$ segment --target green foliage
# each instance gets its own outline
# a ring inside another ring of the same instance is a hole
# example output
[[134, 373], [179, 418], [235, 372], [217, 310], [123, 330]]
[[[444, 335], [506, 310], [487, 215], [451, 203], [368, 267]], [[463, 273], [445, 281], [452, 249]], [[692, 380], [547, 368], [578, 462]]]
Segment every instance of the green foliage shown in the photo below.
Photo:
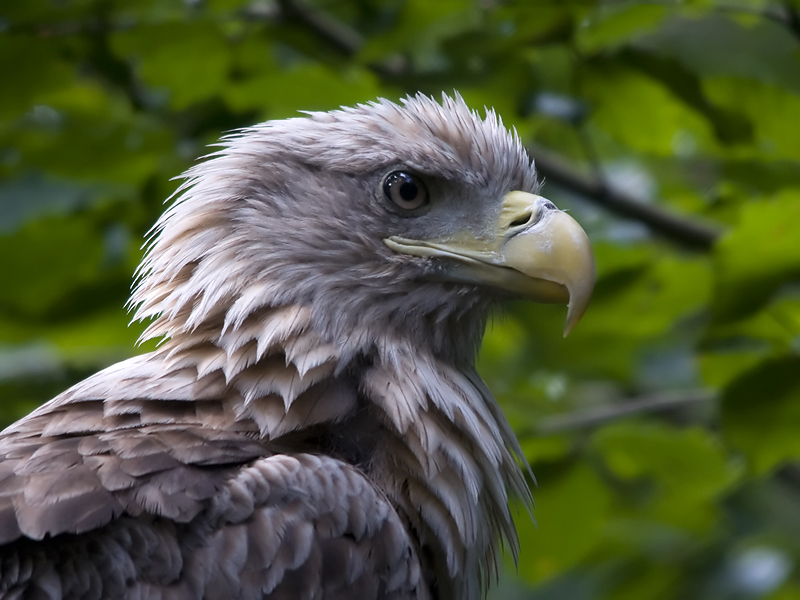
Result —
[[800, 424], [800, 356], [788, 355], [762, 362], [728, 385], [723, 396], [722, 419], [723, 432], [730, 443], [746, 454], [751, 469], [759, 474], [771, 471], [777, 466], [790, 461], [800, 454], [800, 438], [796, 435]]
[[[517, 519], [522, 552], [520, 559], [520, 572], [525, 579], [535, 583], [551, 578], [555, 575], [578, 564], [598, 545], [603, 527], [607, 521], [611, 500], [609, 491], [595, 472], [586, 465], [578, 465], [562, 473], [540, 478], [541, 489], [536, 496], [536, 526], [525, 514]], [[569, 531], [570, 535], [564, 535], [565, 531]]]
[[732, 320], [753, 314], [764, 306], [781, 286], [800, 278], [800, 188], [785, 188], [777, 196], [764, 201], [746, 204], [741, 207], [739, 225], [719, 242], [715, 250], [716, 268], [715, 292], [712, 307], [717, 318], [721, 320]]
[[535, 524], [523, 513], [517, 516], [522, 548], [517, 577], [509, 563], [494, 597], [593, 599], [787, 599], [799, 596], [800, 578], [792, 572], [800, 557], [800, 294], [800, 6], [797, 2], [698, 0], [679, 2], [479, 0], [249, 0], [30, 0], [0, 4], [0, 384], [0, 420], [9, 423], [87, 374], [135, 352], [141, 325], [127, 326], [126, 300], [143, 238], [158, 216], [180, 173], [224, 132], [263, 120], [387, 97], [458, 90], [473, 107], [493, 106], [526, 142], [561, 154], [576, 173], [596, 172], [643, 203], [721, 227], [722, 234], [708, 253], [655, 234], [641, 223], [620, 219], [568, 187], [547, 183], [543, 191], [585, 225], [596, 251], [599, 281], [588, 313], [568, 339], [562, 339], [564, 307], [514, 304], [491, 325], [478, 366], [499, 398], [538, 477]]

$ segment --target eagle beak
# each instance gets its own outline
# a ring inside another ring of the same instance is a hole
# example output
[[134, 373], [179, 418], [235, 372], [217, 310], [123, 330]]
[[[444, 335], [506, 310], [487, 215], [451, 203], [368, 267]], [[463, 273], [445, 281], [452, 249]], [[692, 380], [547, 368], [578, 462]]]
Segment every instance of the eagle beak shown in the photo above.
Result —
[[492, 234], [483, 239], [467, 234], [440, 241], [422, 241], [394, 236], [384, 240], [385, 244], [395, 252], [416, 256], [448, 259], [443, 272], [443, 279], [498, 288], [536, 302], [569, 304], [564, 335], [569, 333], [585, 312], [593, 289], [595, 278], [595, 265], [593, 253], [587, 236], [575, 220], [542, 197], [519, 191], [512, 191], [505, 196], [499, 218]]

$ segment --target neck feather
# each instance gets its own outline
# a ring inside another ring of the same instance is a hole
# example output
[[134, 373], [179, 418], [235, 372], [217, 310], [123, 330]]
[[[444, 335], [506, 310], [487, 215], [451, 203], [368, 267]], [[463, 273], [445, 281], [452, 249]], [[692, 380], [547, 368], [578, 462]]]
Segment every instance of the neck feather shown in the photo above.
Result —
[[240, 322], [220, 312], [215, 321], [189, 331], [181, 330], [156, 352], [169, 372], [195, 370], [197, 379], [224, 377], [229, 406], [237, 420], [255, 422], [263, 438], [274, 440], [314, 427], [345, 428], [354, 415], [365, 410], [375, 418], [357, 426], [385, 432], [362, 465], [406, 518], [424, 544], [445, 559], [433, 569], [453, 587], [454, 597], [478, 598], [487, 580], [495, 573], [502, 538], [516, 555], [516, 536], [508, 506], [509, 492], [530, 505], [530, 493], [519, 465], [522, 454], [507, 421], [471, 363], [457, 365], [400, 337], [385, 336], [377, 343], [368, 332], [356, 330], [344, 346], [327, 338], [316, 329], [312, 307], [304, 306], [262, 307]]

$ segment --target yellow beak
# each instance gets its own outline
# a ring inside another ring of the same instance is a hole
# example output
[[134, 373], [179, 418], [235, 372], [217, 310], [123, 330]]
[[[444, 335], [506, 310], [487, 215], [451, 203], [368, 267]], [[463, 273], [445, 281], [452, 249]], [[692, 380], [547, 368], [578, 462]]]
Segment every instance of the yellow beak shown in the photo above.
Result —
[[451, 259], [443, 275], [450, 280], [494, 287], [508, 291], [535, 302], [569, 304], [564, 335], [569, 333], [585, 312], [593, 289], [595, 278], [595, 261], [588, 238], [576, 221], [542, 197], [519, 191], [512, 191], [504, 197], [502, 209], [493, 236], [485, 240], [465, 233], [452, 239], [437, 241], [422, 241], [394, 236], [384, 240], [385, 244], [395, 252], [417, 256]]

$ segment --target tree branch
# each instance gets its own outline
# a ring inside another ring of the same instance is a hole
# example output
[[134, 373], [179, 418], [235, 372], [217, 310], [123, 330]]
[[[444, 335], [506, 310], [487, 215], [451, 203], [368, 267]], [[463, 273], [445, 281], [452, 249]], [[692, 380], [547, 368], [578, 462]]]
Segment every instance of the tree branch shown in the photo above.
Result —
[[[287, 19], [294, 20], [307, 29], [314, 33], [347, 58], [353, 57], [360, 51], [364, 44], [363, 36], [359, 32], [348, 25], [339, 21], [322, 11], [308, 5], [302, 0], [277, 0], [282, 14]], [[402, 75], [406, 68], [406, 62], [393, 60], [383, 64], [373, 63], [365, 65], [380, 77], [385, 79], [392, 78]]]
[[783, 10], [784, 12], [782, 20], [783, 24], [790, 30], [799, 41], [800, 39], [800, 11], [788, 2], [783, 3]]
[[658, 206], [644, 202], [627, 193], [614, 189], [598, 177], [584, 175], [550, 152], [535, 146], [529, 146], [528, 151], [534, 159], [539, 174], [545, 179], [587, 198], [620, 216], [637, 220], [643, 222], [655, 232], [675, 242], [700, 250], [709, 250], [721, 232], [720, 229], [677, 215]]
[[713, 6], [714, 10], [736, 14], [750, 15], [764, 18], [772, 21], [786, 28], [792, 35], [800, 40], [800, 13], [788, 0], [779, 4], [767, 6], [763, 9], [753, 8], [748, 8], [739, 4], [735, 4], [720, 3]]
[[641, 414], [670, 410], [694, 404], [706, 403], [715, 399], [716, 395], [712, 390], [698, 389], [680, 392], [666, 392], [654, 395], [631, 399], [621, 404], [596, 408], [587, 410], [544, 418], [532, 429], [517, 433], [521, 440], [526, 437], [538, 437], [595, 427], [610, 422]]
[[277, 0], [281, 10], [286, 17], [295, 19], [346, 56], [352, 56], [358, 53], [363, 45], [363, 39], [360, 33], [326, 14], [305, 4], [302, 0]]

